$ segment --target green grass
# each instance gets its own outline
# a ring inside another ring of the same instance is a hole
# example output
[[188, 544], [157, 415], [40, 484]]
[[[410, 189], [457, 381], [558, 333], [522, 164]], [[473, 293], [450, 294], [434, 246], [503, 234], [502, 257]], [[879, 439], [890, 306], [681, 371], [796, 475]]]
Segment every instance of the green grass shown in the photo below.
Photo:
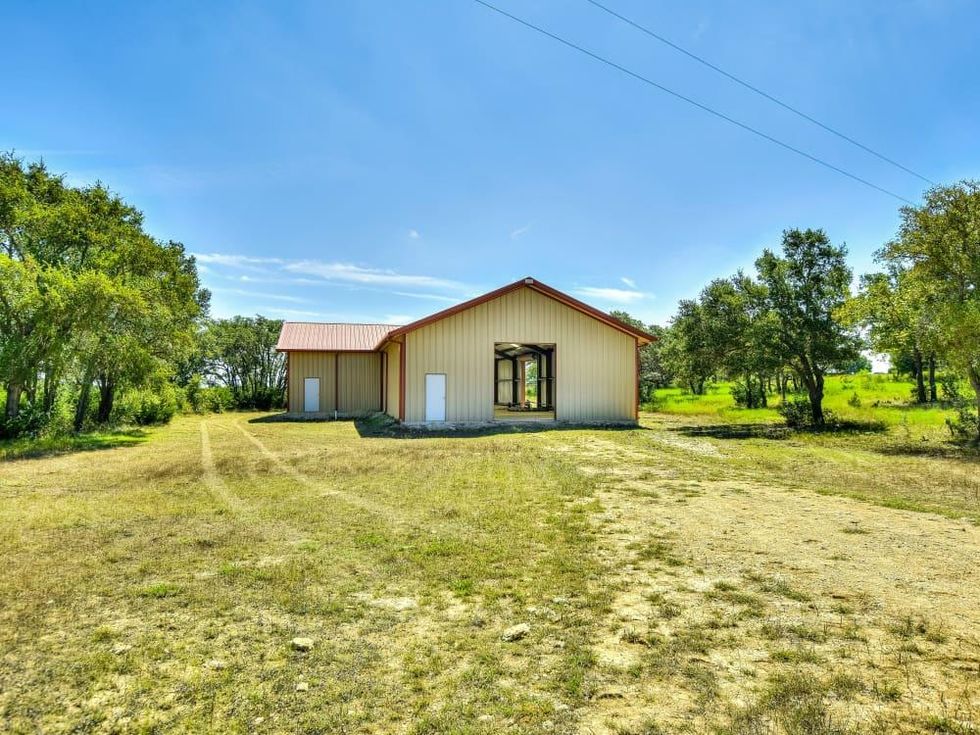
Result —
[[[980, 520], [980, 476], [971, 457], [903, 453], [887, 434], [728, 438], [698, 432], [719, 418], [645, 414], [638, 429], [569, 428], [562, 431], [404, 432], [374, 424], [257, 422], [258, 413], [178, 418], [170, 426], [70, 445], [18, 449], [0, 463], [0, 669], [0, 730], [7, 732], [318, 732], [493, 733], [576, 732], [832, 732], [804, 726], [837, 719], [840, 701], [859, 694], [875, 707], [845, 714], [855, 730], [887, 716], [885, 731], [911, 730], [955, 704], [957, 721], [975, 721], [974, 669], [957, 668], [965, 656], [976, 587], [969, 576], [940, 573], [950, 562], [978, 554], [975, 533], [962, 522], [872, 506], [897, 506]], [[882, 573], [863, 572], [912, 546], [918, 551], [914, 568], [898, 559]], [[920, 594], [922, 584], [948, 584], [939, 613]], [[531, 629], [520, 641], [503, 641], [503, 631], [521, 622]], [[901, 677], [931, 682], [910, 694]], [[312, 638], [311, 650], [297, 650], [294, 638]], [[912, 573], [916, 584], [894, 581]]]
[[[886, 375], [860, 374], [851, 376], [828, 376], [825, 385], [824, 408], [832, 412], [841, 420], [870, 425], [877, 424], [910, 431], [945, 429], [945, 419], [951, 412], [935, 406], [919, 406], [912, 403], [913, 383]], [[703, 416], [740, 424], [765, 423], [782, 423], [776, 407], [781, 402], [778, 395], [770, 397], [768, 408], [748, 409], [736, 407], [730, 391], [731, 383], [720, 382], [707, 385], [705, 394], [698, 396], [680, 388], [657, 389], [651, 409], [663, 413], [684, 416]]]
[[0, 461], [17, 459], [34, 458], [80, 451], [86, 451], [106, 449], [137, 444], [145, 441], [147, 435], [145, 431], [140, 429], [121, 429], [121, 430], [73, 435], [52, 436], [35, 439], [26, 438], [0, 441]]

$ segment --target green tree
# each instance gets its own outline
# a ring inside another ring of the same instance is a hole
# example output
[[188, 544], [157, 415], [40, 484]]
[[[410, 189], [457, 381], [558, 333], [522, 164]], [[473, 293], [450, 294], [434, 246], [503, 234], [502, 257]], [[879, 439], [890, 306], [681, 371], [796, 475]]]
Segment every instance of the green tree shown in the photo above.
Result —
[[[862, 276], [860, 293], [844, 305], [840, 315], [844, 320], [867, 330], [873, 349], [893, 355], [907, 354], [911, 357], [913, 377], [916, 381], [916, 400], [920, 403], [936, 400], [935, 368], [938, 346], [934, 311], [929, 305], [929, 297], [923, 283], [899, 263], [888, 263], [885, 272]], [[929, 372], [929, 395], [926, 390], [926, 368]]]
[[823, 410], [824, 378], [828, 371], [846, 364], [858, 355], [860, 340], [835, 317], [850, 297], [851, 270], [846, 266], [846, 248], [833, 246], [824, 231], [791, 229], [783, 233], [782, 256], [767, 249], [756, 262], [761, 302], [773, 327], [772, 336], [774, 347], [799, 377], [808, 392], [812, 424], [820, 428], [826, 423]]
[[975, 395], [976, 421], [972, 434], [980, 442], [980, 181], [963, 181], [953, 185], [936, 187], [927, 192], [923, 206], [902, 208], [902, 222], [898, 237], [879, 252], [879, 259], [887, 265], [907, 271], [923, 296], [925, 307], [931, 314], [935, 340], [947, 361], [969, 380]]
[[0, 154], [0, 297], [5, 300], [0, 307], [0, 378], [8, 391], [4, 416], [8, 421], [19, 412], [23, 394], [35, 408], [40, 382], [45, 412], [52, 407], [59, 387], [73, 378], [78, 387], [75, 427], [80, 428], [86, 416], [92, 385], [98, 381], [100, 392], [99, 420], [108, 419], [119, 384], [138, 385], [191, 348], [195, 321], [206, 311], [209, 293], [200, 287], [194, 262], [177, 243], [162, 244], [144, 233], [142, 214], [100, 184], [82, 188], [66, 186], [63, 177], [50, 174], [41, 162], [27, 164], [10, 154]]
[[707, 332], [707, 342], [713, 350], [713, 363], [729, 377], [736, 381], [733, 393], [738, 403], [750, 408], [767, 405], [767, 391], [768, 377], [782, 367], [782, 356], [775, 346], [778, 342], [775, 338], [775, 321], [765, 302], [765, 290], [744, 274], [740, 272], [731, 278], [713, 280], [701, 293], [699, 299]]
[[285, 357], [275, 349], [283, 321], [257, 316], [253, 318], [237, 316], [230, 319], [209, 321], [200, 338], [205, 379], [214, 384], [224, 385], [231, 389], [237, 407], [266, 409], [283, 406], [285, 398]]
[[701, 304], [695, 300], [686, 299], [679, 301], [678, 312], [664, 336], [662, 351], [663, 359], [676, 380], [687, 386], [691, 392], [697, 395], [703, 394], [706, 382], [715, 375], [717, 368], [715, 361], [716, 350], [711, 341], [710, 329]]
[[656, 337], [654, 341], [640, 348], [640, 372], [639, 376], [641, 401], [647, 401], [651, 400], [655, 388], [668, 386], [672, 377], [668, 367], [664, 361], [662, 349], [664, 328], [654, 325], [646, 325], [640, 320], [621, 310], [609, 312], [614, 317], [636, 328], [643, 330]]

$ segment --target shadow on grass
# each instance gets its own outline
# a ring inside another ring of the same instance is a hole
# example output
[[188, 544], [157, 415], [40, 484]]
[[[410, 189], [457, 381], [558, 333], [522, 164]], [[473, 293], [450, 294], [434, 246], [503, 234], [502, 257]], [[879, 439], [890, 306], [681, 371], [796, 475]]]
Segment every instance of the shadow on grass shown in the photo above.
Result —
[[784, 425], [771, 423], [734, 423], [687, 425], [668, 428], [669, 431], [692, 437], [708, 437], [720, 439], [753, 439], [757, 438], [781, 440], [795, 436], [818, 435], [831, 435], [884, 434], [888, 432], [887, 424], [880, 422], [838, 421], [821, 428], [792, 428]]
[[642, 427], [626, 424], [588, 424], [558, 423], [550, 421], [535, 421], [491, 424], [478, 426], [442, 427], [435, 428], [404, 426], [389, 418], [370, 417], [353, 421], [357, 432], [363, 438], [391, 438], [414, 439], [459, 438], [475, 438], [511, 434], [527, 434], [588, 429], [598, 431], [628, 431], [647, 430]]
[[414, 426], [404, 426], [386, 415], [374, 415], [366, 417], [343, 417], [337, 418], [324, 414], [305, 416], [294, 414], [279, 413], [250, 418], [247, 423], [351, 423], [362, 438], [393, 438], [416, 439], [451, 438], [472, 438], [504, 434], [520, 434], [589, 429], [603, 431], [648, 431], [649, 429], [635, 424], [567, 423], [541, 420], [522, 422], [518, 421], [490, 423], [483, 425], [468, 425], [436, 427]]
[[954, 460], [970, 464], [980, 464], [980, 446], [974, 443], [949, 440], [940, 442], [903, 440], [883, 444], [872, 448], [875, 452], [887, 456], [905, 456], [922, 457]]
[[769, 423], [726, 423], [720, 424], [686, 425], [668, 428], [668, 431], [691, 437], [707, 437], [721, 439], [746, 439], [761, 438], [779, 440], [788, 438], [794, 433], [792, 429], [781, 425]]
[[144, 429], [130, 429], [104, 433], [100, 433], [47, 437], [39, 439], [20, 439], [0, 442], [0, 461], [35, 459], [76, 452], [95, 451], [142, 444], [149, 437]]

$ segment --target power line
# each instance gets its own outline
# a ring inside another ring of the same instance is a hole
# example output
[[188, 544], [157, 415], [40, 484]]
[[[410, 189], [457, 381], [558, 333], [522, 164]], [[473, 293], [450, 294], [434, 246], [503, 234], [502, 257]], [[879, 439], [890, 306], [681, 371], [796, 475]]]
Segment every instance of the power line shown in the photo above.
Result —
[[658, 83], [607, 58], [599, 55], [566, 39], [507, 12], [483, 0], [472, 0], [495, 12], [625, 74], [760, 137], [862, 184], [910, 205], [915, 206], [913, 201], [849, 172], [813, 155], [769, 135], [747, 124], [741, 122], [708, 106]]
[[931, 185], [936, 185], [936, 182], [896, 161], [774, 96], [662, 36], [650, 29], [608, 7], [597, 0], [586, 0], [592, 5], [612, 16], [722, 75], [732, 81], [836, 136], [878, 158], [914, 176]]

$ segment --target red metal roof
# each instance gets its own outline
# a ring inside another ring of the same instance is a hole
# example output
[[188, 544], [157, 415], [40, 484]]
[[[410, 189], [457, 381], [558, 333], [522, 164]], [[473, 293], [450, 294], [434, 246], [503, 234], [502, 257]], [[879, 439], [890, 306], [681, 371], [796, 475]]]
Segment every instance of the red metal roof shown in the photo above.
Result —
[[658, 338], [530, 277], [526, 277], [486, 294], [436, 313], [405, 326], [374, 324], [284, 322], [277, 345], [278, 351], [375, 351], [381, 348], [386, 338], [399, 336], [520, 288], [530, 288], [604, 323], [613, 328], [637, 338], [639, 345], [645, 345]]
[[375, 324], [324, 323], [295, 322], [284, 322], [281, 330], [276, 348], [281, 351], [374, 351], [387, 334], [396, 329], [397, 325]]

